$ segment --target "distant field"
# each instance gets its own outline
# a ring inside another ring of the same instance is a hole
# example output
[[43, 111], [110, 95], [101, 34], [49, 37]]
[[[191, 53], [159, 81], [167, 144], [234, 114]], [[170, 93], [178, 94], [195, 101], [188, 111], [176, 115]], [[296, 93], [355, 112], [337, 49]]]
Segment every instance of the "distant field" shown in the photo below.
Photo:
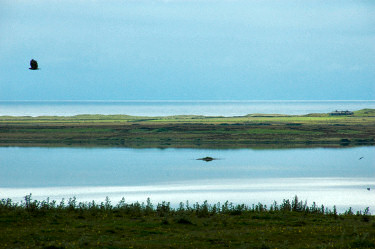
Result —
[[375, 109], [362, 109], [349, 116], [331, 116], [327, 114], [312, 114], [300, 116], [292, 115], [277, 115], [255, 114], [238, 117], [172, 116], [164, 117], [138, 117], [123, 115], [80, 115], [68, 117], [51, 116], [31, 117], [22, 117], [0, 116], [0, 146], [13, 145], [24, 146], [107, 146], [140, 147], [164, 147], [219, 148], [268, 147], [289, 146], [294, 147], [375, 145]]

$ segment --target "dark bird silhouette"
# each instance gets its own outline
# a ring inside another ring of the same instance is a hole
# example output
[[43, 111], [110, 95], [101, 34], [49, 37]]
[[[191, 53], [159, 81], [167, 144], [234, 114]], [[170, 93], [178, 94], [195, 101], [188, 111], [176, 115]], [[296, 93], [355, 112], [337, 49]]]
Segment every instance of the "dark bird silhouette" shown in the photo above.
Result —
[[370, 188], [367, 188], [368, 191], [370, 191]]
[[360, 157], [359, 160], [363, 159], [365, 157]]
[[28, 69], [33, 70], [38, 70], [38, 64], [36, 60], [32, 59], [30, 62], [30, 68]]

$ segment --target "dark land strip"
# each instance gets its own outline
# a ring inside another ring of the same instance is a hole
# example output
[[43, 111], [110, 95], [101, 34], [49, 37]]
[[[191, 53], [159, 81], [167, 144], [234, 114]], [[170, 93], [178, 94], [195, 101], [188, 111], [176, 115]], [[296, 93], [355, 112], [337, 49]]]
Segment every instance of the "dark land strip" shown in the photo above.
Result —
[[213, 117], [191, 116], [155, 117], [135, 117], [120, 115], [83, 115], [68, 117], [0, 117], [0, 146], [115, 146], [122, 147], [199, 148], [240, 148], [263, 147], [267, 148], [276, 147], [329, 147], [375, 145], [375, 109], [365, 109], [348, 116], [331, 116], [327, 114], [315, 114], [300, 116], [274, 115], [251, 115], [240, 117]]

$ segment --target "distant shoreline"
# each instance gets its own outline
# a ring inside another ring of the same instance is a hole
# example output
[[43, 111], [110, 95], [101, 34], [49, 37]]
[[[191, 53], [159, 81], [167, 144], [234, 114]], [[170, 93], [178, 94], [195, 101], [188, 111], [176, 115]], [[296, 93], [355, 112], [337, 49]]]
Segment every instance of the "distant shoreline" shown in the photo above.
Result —
[[310, 114], [306, 115], [256, 114], [232, 117], [185, 115], [158, 117], [139, 117], [124, 115], [81, 115], [65, 117], [57, 116], [23, 117], [0, 116], [0, 146], [107, 146], [145, 148], [159, 147], [164, 148], [240, 148], [263, 147], [267, 148], [282, 147], [331, 147], [375, 145], [375, 109], [364, 109], [355, 112], [351, 115]]
[[307, 101], [297, 100], [288, 101], [284, 100], [253, 100], [239, 101], [229, 100], [221, 101], [211, 100], [213, 101], [203, 100], [198, 101], [182, 100], [178, 101], [172, 100], [135, 101], [130, 100], [126, 101], [60, 101], [53, 100], [49, 101], [0, 101], [0, 116], [30, 116], [34, 117], [41, 116], [70, 116], [86, 114], [118, 115], [124, 114], [133, 116], [154, 117], [182, 115], [226, 116], [224, 117], [243, 116], [252, 113], [257, 113], [297, 115], [305, 115], [311, 113], [325, 113], [337, 110], [348, 110], [352, 111], [359, 110], [366, 108], [371, 108], [375, 109], [375, 101], [369, 100], [354, 100], [350, 101], [340, 100], [333, 100], [317, 101], [311, 100]]

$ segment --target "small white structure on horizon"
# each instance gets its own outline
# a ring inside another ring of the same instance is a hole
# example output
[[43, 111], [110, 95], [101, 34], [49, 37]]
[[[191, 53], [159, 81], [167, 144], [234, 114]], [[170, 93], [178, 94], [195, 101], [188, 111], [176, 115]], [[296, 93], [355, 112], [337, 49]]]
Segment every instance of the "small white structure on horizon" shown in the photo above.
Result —
[[346, 110], [347, 111], [340, 111], [336, 110], [336, 111], [330, 113], [330, 115], [353, 115], [354, 113], [350, 111]]

